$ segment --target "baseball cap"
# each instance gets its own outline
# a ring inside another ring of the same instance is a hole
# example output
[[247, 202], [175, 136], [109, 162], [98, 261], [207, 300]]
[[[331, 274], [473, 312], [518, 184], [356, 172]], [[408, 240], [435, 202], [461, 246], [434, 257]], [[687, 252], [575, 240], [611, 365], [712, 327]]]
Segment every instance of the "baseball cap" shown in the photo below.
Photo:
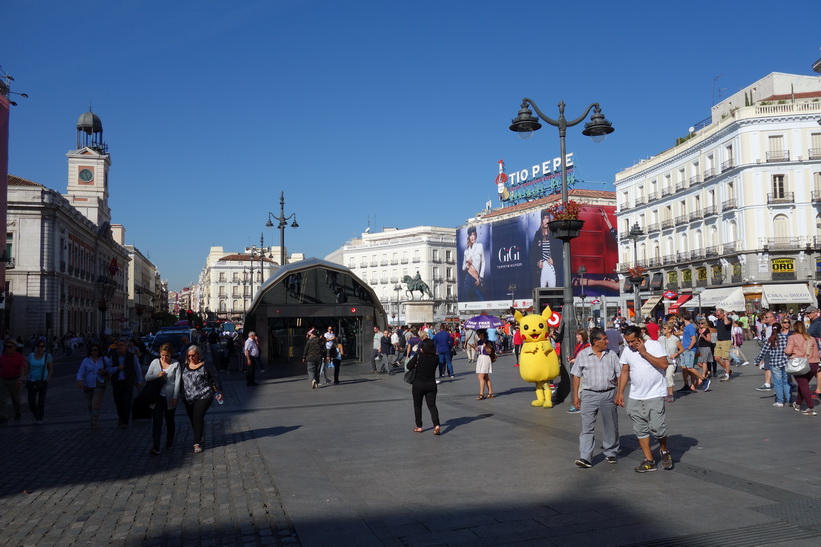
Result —
[[804, 309], [805, 313], [809, 313], [818, 312], [819, 311], [817, 307], [815, 306], [808, 306], [805, 310]]

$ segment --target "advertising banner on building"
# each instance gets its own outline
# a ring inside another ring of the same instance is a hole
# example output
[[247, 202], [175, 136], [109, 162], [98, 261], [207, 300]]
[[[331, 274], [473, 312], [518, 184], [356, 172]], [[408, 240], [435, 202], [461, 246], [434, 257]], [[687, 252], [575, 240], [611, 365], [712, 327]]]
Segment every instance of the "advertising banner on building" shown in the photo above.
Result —
[[[459, 286], [459, 311], [467, 311], [509, 308], [514, 299], [519, 307], [523, 301], [532, 302], [533, 289], [539, 287], [564, 287], [562, 241], [554, 237], [547, 224], [552, 219], [537, 208], [514, 217], [488, 223], [462, 227], [457, 232], [457, 257], [459, 264], [457, 279]], [[617, 297], [619, 293], [618, 278], [614, 272], [618, 258], [614, 211], [616, 207], [587, 205], [579, 216], [585, 223], [580, 236], [571, 242], [571, 270], [574, 276], [568, 281], [572, 284], [575, 296], [596, 297]], [[577, 273], [583, 264], [586, 271], [581, 274]]]

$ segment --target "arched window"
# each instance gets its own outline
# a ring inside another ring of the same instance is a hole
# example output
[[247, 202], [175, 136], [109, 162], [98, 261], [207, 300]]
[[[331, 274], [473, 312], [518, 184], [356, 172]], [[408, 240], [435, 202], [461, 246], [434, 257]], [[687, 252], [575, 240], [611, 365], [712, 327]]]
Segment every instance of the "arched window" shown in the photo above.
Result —
[[789, 238], [790, 234], [789, 227], [789, 220], [787, 216], [783, 214], [777, 214], [773, 219], [773, 233], [774, 237], [779, 238]]
[[233, 300], [232, 303], [232, 311], [238, 311], [240, 308], [239, 300]]
[[674, 241], [672, 237], [668, 237], [667, 239], [665, 255], [671, 255], [675, 253], [675, 250]]
[[704, 249], [704, 244], [702, 231], [699, 229], [700, 230], [696, 230], [695, 234], [694, 249], [696, 250], [700, 250]]
[[710, 229], [710, 246], [718, 246], [719, 242], [718, 237], [718, 231], [716, 226], [712, 226]]
[[226, 310], [226, 301], [224, 300], [220, 300], [219, 303], [219, 311], [221, 312], [225, 312]]

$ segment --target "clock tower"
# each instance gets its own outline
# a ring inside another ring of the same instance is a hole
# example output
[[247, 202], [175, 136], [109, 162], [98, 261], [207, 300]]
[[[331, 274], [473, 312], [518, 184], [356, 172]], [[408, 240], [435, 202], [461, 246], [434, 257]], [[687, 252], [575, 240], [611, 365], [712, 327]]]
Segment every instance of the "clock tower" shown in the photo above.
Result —
[[74, 207], [98, 226], [111, 222], [111, 214], [108, 202], [108, 173], [111, 163], [107, 146], [103, 141], [103, 128], [100, 118], [90, 111], [81, 115], [76, 125], [77, 135], [76, 149], [68, 152], [68, 181], [66, 197]]

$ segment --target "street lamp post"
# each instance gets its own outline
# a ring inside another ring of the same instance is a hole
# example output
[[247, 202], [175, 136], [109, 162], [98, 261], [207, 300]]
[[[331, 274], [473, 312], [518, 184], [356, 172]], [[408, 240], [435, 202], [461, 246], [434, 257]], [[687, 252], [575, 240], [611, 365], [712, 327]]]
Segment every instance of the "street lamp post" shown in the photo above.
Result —
[[[631, 228], [628, 235], [632, 239], [633, 245], [633, 261], [634, 267], [638, 266], [637, 243], [638, 239], [644, 235], [643, 230], [636, 221]], [[634, 297], [634, 319], [636, 324], [640, 323], [642, 318], [639, 316], [641, 307], [640, 288], [640, 281], [636, 283], [636, 277], [630, 281], [633, 283]]]
[[[582, 133], [593, 138], [594, 142], [602, 142], [606, 136], [614, 131], [611, 123], [607, 121], [601, 111], [599, 103], [590, 104], [581, 116], [571, 121], [567, 121], [564, 114], [565, 104], [562, 100], [558, 105], [559, 111], [559, 119], [555, 120], [545, 115], [531, 99], [524, 98], [516, 119], [512, 120], [510, 130], [518, 133], [523, 138], [529, 138], [533, 132], [541, 128], [538, 117], [534, 117], [527, 105], [531, 105], [541, 119], [550, 125], [558, 128], [560, 141], [561, 183], [561, 198], [563, 203], [567, 203], [569, 199], [567, 172], [566, 143], [566, 128], [580, 124], [593, 109], [590, 121], [586, 123]], [[576, 326], [575, 313], [573, 313], [573, 293], [571, 281], [572, 272], [571, 265], [570, 238], [563, 239], [563, 275], [564, 279], [562, 319], [564, 323], [563, 327], [562, 346], [565, 355], [569, 355], [574, 345]]]
[[396, 292], [396, 305], [397, 327], [400, 322], [399, 317], [400, 319], [400, 293], [402, 288], [401, 284], [397, 283], [394, 287], [394, 291]]
[[270, 228], [274, 226], [272, 219], [278, 221], [278, 226], [280, 234], [280, 266], [285, 266], [285, 228], [289, 219], [293, 218], [291, 225], [292, 228], [298, 228], [299, 226], [297, 222], [295, 212], [285, 217], [284, 206], [285, 202], [284, 197], [284, 191], [281, 192], [280, 205], [280, 215], [277, 216], [270, 212], [268, 212], [268, 219], [265, 226]]
[[584, 276], [587, 272], [586, 268], [583, 263], [578, 269], [577, 273], [580, 279], [581, 295], [580, 297], [581, 301], [581, 313], [580, 324], [583, 324], [584, 318], [586, 314], [585, 311], [585, 301]]
[[507, 293], [511, 298], [511, 313], [513, 313], [513, 308], [515, 308], [515, 292], [517, 288], [516, 284], [511, 284], [508, 288], [508, 293]]

